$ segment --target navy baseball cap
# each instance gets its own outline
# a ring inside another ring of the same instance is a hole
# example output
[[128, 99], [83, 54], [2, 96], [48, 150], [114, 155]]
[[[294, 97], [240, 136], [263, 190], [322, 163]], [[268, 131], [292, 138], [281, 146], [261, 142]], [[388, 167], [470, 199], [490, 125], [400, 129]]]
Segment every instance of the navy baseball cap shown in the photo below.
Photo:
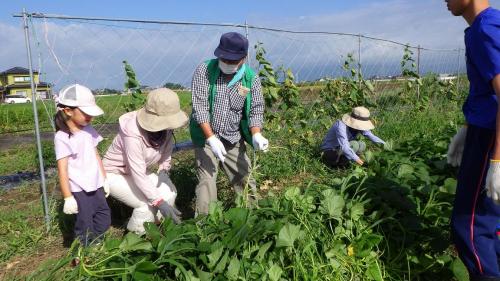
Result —
[[248, 41], [242, 34], [235, 32], [229, 32], [222, 35], [220, 39], [220, 42], [217, 48], [215, 49], [214, 54], [217, 58], [220, 58], [230, 60], [239, 60], [243, 58], [247, 55], [248, 51]]

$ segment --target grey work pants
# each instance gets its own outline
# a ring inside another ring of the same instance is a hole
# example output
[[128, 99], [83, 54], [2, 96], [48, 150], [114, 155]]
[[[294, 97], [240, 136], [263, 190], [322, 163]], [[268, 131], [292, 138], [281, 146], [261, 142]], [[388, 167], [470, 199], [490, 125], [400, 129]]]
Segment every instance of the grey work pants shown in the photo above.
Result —
[[253, 177], [248, 179], [251, 167], [251, 163], [246, 153], [246, 147], [245, 142], [241, 141], [235, 144], [231, 144], [223, 142], [227, 153], [223, 163], [217, 159], [208, 144], [203, 147], [196, 147], [195, 152], [197, 175], [199, 182], [196, 188], [196, 215], [208, 214], [210, 202], [217, 201], [217, 191], [216, 182], [219, 164], [237, 193], [241, 193], [244, 189], [248, 181], [249, 192], [255, 192], [256, 188], [256, 183]]

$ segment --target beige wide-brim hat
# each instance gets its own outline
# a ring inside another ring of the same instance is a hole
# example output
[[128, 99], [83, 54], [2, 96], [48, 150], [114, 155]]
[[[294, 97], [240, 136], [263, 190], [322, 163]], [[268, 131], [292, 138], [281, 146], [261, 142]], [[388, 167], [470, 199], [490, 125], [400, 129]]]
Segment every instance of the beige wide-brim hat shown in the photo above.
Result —
[[141, 128], [147, 131], [154, 132], [170, 129], [176, 129], [186, 125], [188, 121], [188, 117], [186, 113], [180, 109], [180, 104], [178, 96], [175, 92], [167, 88], [161, 88], [151, 91], [148, 95], [145, 106], [137, 111], [137, 120]]
[[342, 121], [348, 126], [355, 129], [360, 130], [370, 130], [374, 129], [374, 126], [370, 119], [370, 113], [368, 109], [364, 107], [355, 107], [350, 114], [344, 114], [342, 118]]

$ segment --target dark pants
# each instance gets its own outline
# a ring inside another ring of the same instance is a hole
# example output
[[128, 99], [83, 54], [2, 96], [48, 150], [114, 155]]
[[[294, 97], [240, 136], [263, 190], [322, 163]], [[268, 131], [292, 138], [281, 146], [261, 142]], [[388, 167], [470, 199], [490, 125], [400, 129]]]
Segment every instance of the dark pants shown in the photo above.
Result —
[[340, 149], [336, 149], [332, 150], [326, 150], [322, 152], [322, 160], [325, 164], [331, 168], [338, 168], [347, 167], [350, 163], [350, 162], [345, 156]]
[[109, 227], [111, 223], [111, 218], [109, 206], [108, 206], [103, 189], [101, 188], [93, 192], [74, 192], [73, 195], [77, 202], [78, 208], [78, 212], [76, 215], [75, 230], [75, 236], [79, 238], [83, 246], [88, 246], [92, 241], [101, 239], [102, 236]]
[[472, 280], [500, 280], [492, 277], [500, 277], [500, 272], [497, 257], [500, 257], [500, 242], [496, 234], [496, 227], [500, 218], [500, 208], [486, 195], [485, 182], [489, 164], [490, 154], [494, 145], [495, 131], [470, 125], [467, 130], [466, 140], [458, 177], [458, 182], [451, 222], [453, 239], [460, 257], [468, 269]]

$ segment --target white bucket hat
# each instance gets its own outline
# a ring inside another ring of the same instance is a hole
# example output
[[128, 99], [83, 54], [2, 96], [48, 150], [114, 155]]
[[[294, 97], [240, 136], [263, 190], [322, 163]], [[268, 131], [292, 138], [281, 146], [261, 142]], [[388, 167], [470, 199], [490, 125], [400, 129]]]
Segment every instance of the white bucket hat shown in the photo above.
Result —
[[67, 86], [60, 90], [58, 97], [58, 103], [70, 107], [77, 107], [83, 112], [88, 115], [93, 116], [98, 116], [104, 113], [102, 109], [98, 106], [96, 104], [94, 96], [91, 91], [91, 90], [86, 87], [79, 84], [73, 84]]
[[370, 113], [368, 109], [364, 107], [355, 107], [350, 114], [344, 114], [342, 118], [342, 121], [348, 126], [355, 129], [360, 130], [370, 130], [374, 129], [374, 126], [370, 119]]
[[160, 88], [152, 91], [148, 94], [147, 100], [145, 106], [138, 111], [137, 116], [137, 120], [141, 128], [147, 131], [154, 132], [161, 131], [167, 129], [176, 129], [185, 125], [188, 120], [186, 113], [180, 109], [180, 103], [177, 94], [173, 91], [167, 88]]

